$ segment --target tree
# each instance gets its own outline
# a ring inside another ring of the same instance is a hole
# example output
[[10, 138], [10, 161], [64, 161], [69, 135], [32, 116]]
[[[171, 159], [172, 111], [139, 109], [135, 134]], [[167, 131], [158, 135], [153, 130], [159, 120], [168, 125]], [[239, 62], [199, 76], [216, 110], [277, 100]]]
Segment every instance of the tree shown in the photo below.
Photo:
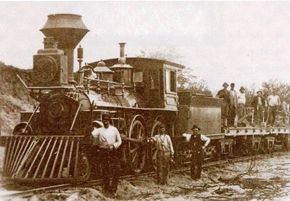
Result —
[[180, 90], [190, 90], [194, 93], [200, 94], [204, 94], [210, 96], [212, 96], [212, 92], [208, 89], [207, 83], [205, 80], [201, 79], [200, 80], [197, 76], [193, 75], [190, 69], [184, 69], [183, 71], [179, 72], [177, 76], [178, 88]]
[[267, 82], [263, 82], [262, 85], [262, 90], [264, 95], [269, 95], [275, 91], [276, 91], [277, 95], [279, 95], [282, 101], [284, 100], [288, 102], [289, 104], [290, 100], [290, 85], [286, 83], [281, 82], [276, 79], [275, 80], [271, 80]]

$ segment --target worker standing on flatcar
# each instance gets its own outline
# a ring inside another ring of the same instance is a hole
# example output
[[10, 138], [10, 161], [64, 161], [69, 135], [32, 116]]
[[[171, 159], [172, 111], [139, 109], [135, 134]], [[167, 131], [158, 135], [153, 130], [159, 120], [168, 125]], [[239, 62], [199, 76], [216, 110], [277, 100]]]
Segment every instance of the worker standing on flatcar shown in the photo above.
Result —
[[229, 109], [230, 100], [229, 99], [229, 93], [228, 89], [227, 89], [229, 85], [228, 84], [226, 81], [222, 86], [223, 86], [223, 89], [219, 90], [216, 96], [216, 97], [221, 98], [223, 99], [221, 111], [221, 117], [222, 123], [224, 128], [228, 126]]
[[239, 92], [237, 94], [237, 100], [238, 104], [237, 108], [238, 112], [238, 120], [242, 118], [243, 116], [244, 118], [245, 112], [245, 107], [246, 101], [245, 88], [242, 86], [241, 85]]
[[181, 135], [186, 138], [186, 142], [187, 140], [190, 144], [190, 147], [192, 151], [191, 162], [191, 178], [195, 180], [195, 179], [199, 179], [201, 176], [202, 167], [203, 161], [203, 154], [204, 150], [208, 145], [210, 142], [210, 138], [209, 138], [199, 132], [202, 130], [196, 125], [193, 125], [192, 129], [192, 134], [183, 133], [185, 134]]
[[110, 194], [115, 197], [118, 195], [116, 194], [119, 178], [120, 166], [120, 162], [118, 154], [118, 149], [122, 143], [121, 137], [118, 129], [110, 124], [110, 115], [105, 113], [102, 117], [102, 122], [103, 120], [104, 127], [98, 128], [93, 130], [92, 134], [96, 140], [96, 144], [98, 145], [101, 162], [102, 171], [103, 175], [103, 189], [105, 194]]
[[167, 180], [169, 171], [170, 161], [173, 160], [174, 152], [173, 145], [170, 137], [166, 132], [165, 125], [161, 123], [160, 128], [160, 134], [155, 135], [155, 136], [148, 139], [149, 142], [154, 143], [155, 143], [157, 151], [157, 184], [159, 184], [163, 185], [167, 184]]
[[274, 126], [275, 122], [278, 109], [278, 108], [281, 104], [281, 102], [280, 98], [277, 94], [276, 90], [272, 90], [272, 94], [267, 97], [268, 107], [269, 107], [268, 110], [269, 112], [268, 117], [269, 115], [268, 121], [268, 125], [273, 126]]
[[265, 118], [265, 113], [264, 115], [265, 109], [265, 98], [263, 96], [262, 91], [258, 90], [260, 91], [255, 92], [258, 94], [255, 96], [254, 97], [252, 105], [254, 106], [254, 111], [256, 124], [260, 126], [262, 121], [264, 124]]
[[235, 121], [237, 113], [237, 109], [238, 103], [237, 93], [235, 89], [235, 83], [231, 83], [230, 86], [229, 97], [230, 101], [229, 110], [229, 126], [235, 126], [235, 127], [237, 126]]

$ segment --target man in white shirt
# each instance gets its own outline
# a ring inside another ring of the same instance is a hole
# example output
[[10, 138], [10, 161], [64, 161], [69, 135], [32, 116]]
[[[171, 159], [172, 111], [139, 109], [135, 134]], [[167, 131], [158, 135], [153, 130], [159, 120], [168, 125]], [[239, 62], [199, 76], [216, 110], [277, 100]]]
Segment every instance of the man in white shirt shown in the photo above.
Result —
[[104, 114], [102, 117], [104, 127], [96, 128], [91, 132], [99, 148], [99, 152], [101, 160], [102, 166], [103, 180], [103, 189], [106, 194], [109, 193], [116, 197], [116, 193], [119, 179], [120, 163], [118, 153], [118, 149], [122, 143], [122, 140], [119, 132], [117, 128], [111, 125], [110, 124], [110, 118], [109, 114]]
[[162, 123], [160, 126], [160, 134], [158, 134], [148, 139], [150, 143], [151, 142], [154, 142], [157, 150], [157, 184], [161, 184], [162, 185], [167, 184], [168, 175], [169, 171], [169, 165], [172, 158], [173, 160], [174, 152], [173, 145], [170, 137], [171, 136], [166, 133], [166, 129], [164, 124]]
[[230, 88], [229, 95], [230, 100], [229, 111], [229, 126], [236, 126], [235, 124], [235, 120], [237, 113], [237, 104], [238, 106], [237, 97], [237, 93], [235, 89], [235, 85], [236, 84], [232, 83], [230, 85], [231, 90]]
[[201, 129], [196, 125], [193, 125], [192, 129], [192, 134], [189, 134], [185, 133], [181, 135], [186, 138], [186, 141], [190, 143], [191, 148], [192, 152], [191, 163], [191, 175], [192, 179], [199, 179], [201, 175], [203, 159], [203, 150], [207, 147], [210, 142], [210, 138], [209, 138], [202, 134], [200, 134]]
[[268, 113], [269, 111], [268, 118], [268, 124], [272, 126], [274, 125], [276, 117], [276, 115], [279, 105], [280, 107], [281, 102], [280, 98], [277, 94], [275, 90], [273, 90], [273, 95], [269, 95], [267, 98], [268, 108], [269, 106]]
[[241, 86], [239, 91], [237, 95], [238, 109], [238, 119], [242, 118], [245, 114], [245, 106], [246, 102], [245, 89], [243, 86]]

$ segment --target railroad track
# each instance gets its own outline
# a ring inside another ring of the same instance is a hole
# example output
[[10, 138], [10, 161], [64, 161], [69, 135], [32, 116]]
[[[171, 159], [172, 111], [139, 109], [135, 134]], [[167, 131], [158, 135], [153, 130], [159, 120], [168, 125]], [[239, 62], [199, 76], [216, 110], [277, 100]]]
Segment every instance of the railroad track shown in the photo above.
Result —
[[[98, 179], [96, 180], [92, 180], [75, 184], [69, 183], [60, 184], [56, 185], [49, 186], [37, 188], [21, 191], [13, 192], [9, 192], [5, 194], [0, 195], [0, 200], [10, 200], [13, 198], [18, 197], [27, 198], [32, 196], [35, 194], [40, 194], [44, 192], [56, 190], [64, 190], [73, 187], [89, 187], [101, 185], [102, 181], [102, 179]], [[214, 166], [224, 165], [228, 163], [234, 163], [247, 161], [252, 160], [259, 160], [275, 156], [278, 156], [282, 154], [285, 154], [285, 152], [274, 152], [276, 153], [264, 154], [249, 156], [247, 156], [236, 158], [227, 159], [218, 161], [214, 161], [208, 162], [203, 165], [203, 168], [206, 168]], [[120, 177], [120, 179], [127, 180], [131, 181], [141, 177], [155, 176], [155, 172], [151, 171], [152, 172], [148, 172], [137, 175], [125, 175]], [[185, 172], [190, 170], [190, 168], [186, 167], [181, 167], [183, 168], [175, 169], [174, 169], [170, 171], [176, 173], [181, 172]]]

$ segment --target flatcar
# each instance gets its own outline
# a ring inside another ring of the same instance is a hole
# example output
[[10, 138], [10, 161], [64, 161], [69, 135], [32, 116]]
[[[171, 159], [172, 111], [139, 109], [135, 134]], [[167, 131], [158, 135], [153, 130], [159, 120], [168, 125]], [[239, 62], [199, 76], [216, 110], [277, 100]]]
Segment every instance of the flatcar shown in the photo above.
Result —
[[82, 64], [83, 58], [83, 51], [81, 47], [77, 49], [79, 65], [79, 72], [73, 73], [74, 50], [78, 44], [88, 31], [79, 15], [68, 14], [49, 15], [46, 23], [41, 30], [44, 35], [44, 47], [33, 56], [33, 66], [32, 81], [28, 84], [19, 77], [24, 86], [29, 90], [31, 95], [39, 104], [31, 111], [22, 112], [20, 122], [15, 127], [12, 134], [8, 136], [1, 136], [1, 143], [5, 148], [5, 154], [3, 170], [3, 178], [17, 182], [47, 182], [82, 181], [95, 178], [100, 174], [98, 158], [98, 150], [91, 137], [91, 133], [94, 121], [101, 121], [103, 113], [111, 113], [111, 123], [118, 128], [124, 141], [120, 153], [123, 172], [139, 173], [154, 168], [155, 160], [155, 149], [146, 143], [148, 138], [159, 132], [159, 124], [165, 123], [167, 130], [173, 139], [176, 151], [175, 160], [181, 164], [189, 158], [190, 150], [180, 137], [182, 133], [189, 132], [192, 124], [198, 124], [212, 140], [211, 144], [206, 151], [208, 158], [228, 157], [234, 154], [246, 154], [238, 150], [259, 150], [270, 151], [274, 148], [275, 142], [280, 141], [287, 145], [290, 131], [287, 127], [268, 128], [258, 127], [249, 127], [221, 129], [221, 99], [202, 95], [197, 95], [189, 91], [177, 91], [177, 73], [186, 66], [169, 61], [158, 59], [125, 56], [125, 43], [120, 43], [120, 57]]

